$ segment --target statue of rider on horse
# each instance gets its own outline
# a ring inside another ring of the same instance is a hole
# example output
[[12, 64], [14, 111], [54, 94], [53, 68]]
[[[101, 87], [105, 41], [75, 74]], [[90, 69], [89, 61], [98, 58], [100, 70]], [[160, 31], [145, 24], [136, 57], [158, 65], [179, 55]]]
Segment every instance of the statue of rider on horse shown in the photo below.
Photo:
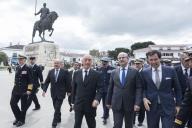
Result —
[[[41, 14], [40, 16], [40, 20], [35, 22], [33, 29], [32, 39], [32, 43], [34, 42], [33, 37], [34, 39], [37, 29], [39, 32], [39, 36], [41, 39], [41, 41], [46, 41], [44, 35], [45, 37], [45, 30], [51, 31], [52, 32], [48, 35], [51, 36], [54, 30], [54, 28], [52, 28], [52, 26], [54, 22], [58, 17], [58, 14], [54, 11], [50, 12], [48, 8], [46, 7], [46, 3], [44, 3], [43, 6], [44, 7], [40, 9], [39, 12], [35, 13], [35, 15], [37, 15]], [[42, 34], [43, 32], [43, 36]]]

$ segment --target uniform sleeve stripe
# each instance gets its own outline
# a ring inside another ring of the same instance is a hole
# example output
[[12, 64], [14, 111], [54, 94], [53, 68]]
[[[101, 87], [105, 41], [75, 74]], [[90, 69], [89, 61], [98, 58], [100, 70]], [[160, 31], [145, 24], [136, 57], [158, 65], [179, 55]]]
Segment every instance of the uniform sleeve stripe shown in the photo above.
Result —
[[182, 125], [182, 121], [177, 119], [175, 119], [175, 123], [179, 125]]

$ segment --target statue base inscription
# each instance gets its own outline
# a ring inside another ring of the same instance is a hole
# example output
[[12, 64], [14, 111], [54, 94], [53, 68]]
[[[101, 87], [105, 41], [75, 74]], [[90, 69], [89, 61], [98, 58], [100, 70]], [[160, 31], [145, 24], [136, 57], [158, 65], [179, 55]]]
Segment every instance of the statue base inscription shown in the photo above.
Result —
[[45, 42], [41, 42], [31, 43], [25, 46], [23, 50], [24, 50], [24, 55], [28, 56], [26, 57], [30, 57], [32, 56], [36, 57], [36, 63], [39, 64], [43, 65], [44, 66], [53, 66], [53, 61], [54, 59], [58, 59], [59, 57], [59, 51], [58, 47], [55, 43], [51, 42], [49, 42], [43, 41]]

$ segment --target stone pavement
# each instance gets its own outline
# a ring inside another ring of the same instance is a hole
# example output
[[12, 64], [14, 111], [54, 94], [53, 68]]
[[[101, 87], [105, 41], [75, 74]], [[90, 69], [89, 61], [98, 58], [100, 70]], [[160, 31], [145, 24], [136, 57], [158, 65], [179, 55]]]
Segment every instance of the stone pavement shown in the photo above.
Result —
[[[0, 127], [3, 128], [15, 128], [12, 124], [13, 120], [14, 122], [14, 117], [11, 110], [10, 105], [10, 101], [11, 93], [13, 86], [14, 76], [14, 72], [11, 74], [8, 73], [8, 71], [0, 71], [0, 120]], [[53, 115], [53, 109], [52, 102], [49, 91], [48, 91], [46, 96], [45, 98], [41, 96], [42, 91], [39, 91], [38, 95], [40, 104], [41, 104], [41, 109], [38, 111], [32, 111], [33, 107], [34, 109], [34, 104], [30, 107], [27, 113], [25, 125], [21, 128], [51, 128], [52, 119]], [[62, 106], [62, 120], [60, 124], [59, 124], [57, 128], [73, 128], [74, 122], [74, 112], [69, 113], [69, 106], [67, 100], [68, 99], [65, 99]], [[97, 128], [112, 128], [113, 126], [113, 122], [112, 113], [110, 110], [110, 117], [108, 121], [107, 125], [103, 125], [101, 117], [102, 115], [102, 105], [99, 105], [97, 112], [96, 123], [97, 121]], [[88, 128], [85, 121], [85, 117], [82, 124], [82, 128]], [[143, 127], [137, 127], [140, 128], [147, 128], [146, 124], [146, 120]], [[47, 73], [48, 72], [44, 72], [44, 77], [46, 77]]]

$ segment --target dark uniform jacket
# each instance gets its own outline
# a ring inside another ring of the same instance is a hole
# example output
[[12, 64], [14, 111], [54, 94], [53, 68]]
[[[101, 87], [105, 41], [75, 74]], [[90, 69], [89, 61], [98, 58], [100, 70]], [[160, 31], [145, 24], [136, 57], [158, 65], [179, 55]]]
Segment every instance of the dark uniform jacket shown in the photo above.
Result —
[[192, 105], [192, 77], [189, 77], [187, 81], [188, 88], [186, 90], [183, 101], [182, 100], [181, 108], [175, 120], [175, 126], [176, 124], [175, 128], [183, 128], [186, 123], [190, 118], [191, 117]]
[[67, 70], [61, 69], [60, 70], [58, 76], [57, 81], [55, 81], [55, 69], [51, 69], [53, 70], [50, 70], [43, 86], [43, 91], [45, 91], [46, 92], [48, 88], [49, 84], [51, 84], [51, 96], [54, 100], [54, 98], [63, 99], [65, 98], [66, 92], [70, 92], [69, 87], [70, 87], [70, 83], [69, 72]]
[[25, 93], [27, 92], [25, 91], [31, 91], [32, 89], [32, 75], [31, 70], [29, 66], [25, 64], [22, 68], [19, 66], [16, 67], [15, 77], [14, 86], [12, 93], [16, 95], [21, 95]]
[[31, 67], [33, 80], [33, 84], [34, 88], [36, 88], [40, 87], [39, 81], [42, 82], [43, 82], [43, 77], [41, 68], [36, 64], [32, 67], [31, 65]]
[[[185, 91], [187, 87], [187, 83], [186, 82], [187, 78], [186, 77], [183, 73], [183, 71], [181, 65], [176, 66], [175, 68], [178, 78], [182, 91], [182, 98], [184, 95]], [[190, 76], [192, 76], [192, 69], [190, 69]]]
[[109, 66], [106, 68], [102, 67], [97, 70], [100, 72], [101, 76], [101, 81], [103, 86], [104, 92], [107, 92], [108, 90], [109, 83], [111, 72], [112, 74], [112, 70], [116, 69], [110, 66]]

